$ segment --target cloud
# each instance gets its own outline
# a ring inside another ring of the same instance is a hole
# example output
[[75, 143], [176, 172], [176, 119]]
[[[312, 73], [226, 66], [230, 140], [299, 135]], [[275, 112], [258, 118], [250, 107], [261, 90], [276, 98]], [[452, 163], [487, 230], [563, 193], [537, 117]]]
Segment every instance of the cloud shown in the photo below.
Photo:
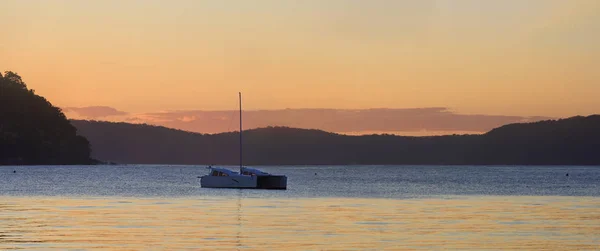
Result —
[[[542, 120], [548, 118], [540, 117], [501, 116], [489, 115], [467, 115], [454, 113], [445, 108], [417, 108], [415, 109], [377, 109], [355, 110], [323, 109], [296, 109], [248, 111], [244, 112], [244, 121], [245, 129], [269, 126], [285, 126], [312, 129], [319, 129], [327, 131], [343, 133], [370, 132], [391, 132], [395, 133], [410, 132], [421, 132], [425, 134], [429, 132], [450, 132], [459, 131], [478, 132], [482, 133], [505, 124], [519, 122], [526, 122]], [[156, 114], [161, 120], [166, 121], [164, 125], [186, 130], [211, 133], [236, 130], [236, 126], [239, 121], [238, 117], [230, 111], [211, 112], [203, 111], [180, 111], [168, 113]], [[194, 116], [196, 120], [184, 121], [178, 120], [177, 118]]]
[[[492, 129], [509, 123], [530, 122], [552, 119], [548, 117], [532, 117], [493, 115], [475, 115], [455, 113], [444, 107], [432, 107], [430, 108], [395, 109], [359, 109], [355, 110], [339, 109], [294, 109], [272, 110], [254, 110], [244, 111], [244, 129], [249, 129], [270, 126], [285, 126], [310, 129], [319, 129], [327, 131], [348, 134], [387, 133], [405, 135], [429, 135], [479, 133], [484, 133]], [[111, 119], [111, 121], [123, 121], [133, 123], [146, 123], [195, 132], [206, 133], [215, 133], [238, 130], [239, 119], [237, 111], [216, 111], [185, 110], [181, 111], [167, 111], [151, 113], [133, 114]], [[98, 115], [127, 115], [115, 109], [97, 109], [104, 112], [92, 113]]]
[[184, 116], [176, 119], [180, 120], [178, 121], [185, 122], [192, 122], [196, 120], [197, 119], [196, 116]]
[[105, 106], [91, 106], [87, 107], [66, 107], [62, 108], [63, 112], [70, 117], [75, 117], [95, 119], [116, 116], [124, 116], [129, 115], [129, 113], [121, 111], [111, 107]]

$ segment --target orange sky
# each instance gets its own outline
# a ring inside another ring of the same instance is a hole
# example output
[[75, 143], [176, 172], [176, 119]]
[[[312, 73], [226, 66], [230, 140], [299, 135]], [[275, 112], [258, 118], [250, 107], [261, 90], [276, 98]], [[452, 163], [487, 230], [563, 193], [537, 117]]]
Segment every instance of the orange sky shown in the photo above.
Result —
[[166, 110], [228, 110], [236, 108], [238, 90], [244, 93], [244, 108], [251, 109], [315, 108], [375, 108], [448, 107], [454, 111], [470, 114], [536, 115], [560, 117], [600, 113], [600, 0], [508, 0], [504, 1], [452, 0], [416, 0], [412, 1], [376, 0], [283, 1], [279, 0], [249, 1], [194, 0], [184, 1], [68, 1], [33, 1], [3, 0], [0, 9], [0, 70], [13, 70], [23, 76], [28, 85], [56, 105], [64, 107], [107, 106], [130, 112], [152, 112]]

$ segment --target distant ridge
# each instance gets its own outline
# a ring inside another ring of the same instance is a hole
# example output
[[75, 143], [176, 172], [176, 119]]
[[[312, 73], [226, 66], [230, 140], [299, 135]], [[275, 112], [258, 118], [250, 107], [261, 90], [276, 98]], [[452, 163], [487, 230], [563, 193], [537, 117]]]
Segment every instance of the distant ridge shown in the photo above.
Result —
[[[585, 117], [579, 116], [566, 119], [551, 120], [529, 123], [510, 124], [496, 128], [483, 135], [458, 135], [415, 137], [380, 135], [349, 136], [317, 130], [282, 127], [269, 127], [249, 130], [244, 132], [244, 162], [250, 165], [337, 165], [360, 164], [424, 164], [471, 165], [600, 165], [600, 154], [597, 153], [600, 148], [600, 114]], [[78, 132], [89, 140], [92, 146], [92, 156], [97, 159], [119, 163], [152, 164], [212, 164], [233, 165], [238, 163], [238, 136], [236, 132], [213, 134], [199, 134], [152, 125], [75, 120], [70, 122], [78, 128]]]
[[[448, 108], [438, 107], [423, 108], [381, 108], [359, 109], [332, 109], [328, 108], [304, 109], [244, 110], [244, 126], [249, 129], [273, 126], [282, 126], [306, 129], [320, 129], [325, 131], [356, 135], [374, 133], [387, 133], [399, 135], [426, 136], [454, 134], [481, 134], [499, 126], [514, 123], [530, 122], [553, 119], [549, 117], [472, 114], [462, 114], [454, 112]], [[64, 107], [65, 114], [72, 119], [97, 120], [116, 122], [137, 123], [145, 123], [200, 133], [218, 133], [230, 131], [240, 121], [235, 115], [237, 111], [225, 110], [216, 111], [188, 110], [150, 112], [137, 114], [124, 112], [115, 108], [103, 106], [94, 106], [90, 107]]]

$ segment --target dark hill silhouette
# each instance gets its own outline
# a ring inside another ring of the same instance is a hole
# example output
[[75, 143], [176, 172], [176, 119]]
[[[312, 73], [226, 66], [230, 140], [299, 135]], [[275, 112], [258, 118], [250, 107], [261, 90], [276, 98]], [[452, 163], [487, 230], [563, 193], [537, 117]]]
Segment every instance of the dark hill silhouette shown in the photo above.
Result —
[[579, 116], [555, 121], [545, 121], [522, 124], [510, 124], [492, 130], [483, 136], [484, 141], [479, 156], [479, 162], [486, 160], [498, 163], [502, 162], [526, 164], [600, 164], [600, 155], [598, 151], [600, 144], [600, 114], [586, 117]]
[[[244, 165], [306, 165], [385, 164], [465, 164], [550, 165], [554, 164], [585, 165], [600, 165], [600, 155], [596, 152], [600, 147], [600, 115], [522, 124], [511, 124], [497, 128], [483, 135], [457, 135], [422, 137], [409, 137], [390, 135], [347, 136], [318, 130], [297, 129], [284, 127], [270, 127], [244, 131]], [[93, 156], [99, 159], [121, 163], [154, 164], [238, 164], [238, 136], [237, 132], [214, 134], [198, 134], [163, 127], [137, 124], [85, 121], [71, 121], [92, 144]]]
[[0, 74], [0, 165], [24, 165], [47, 164], [89, 164], [93, 162], [90, 158], [90, 144], [84, 137], [76, 135], [76, 128], [71, 125], [59, 108], [55, 107], [43, 97], [35, 94], [33, 90], [29, 90], [18, 74], [6, 71], [4, 75]]

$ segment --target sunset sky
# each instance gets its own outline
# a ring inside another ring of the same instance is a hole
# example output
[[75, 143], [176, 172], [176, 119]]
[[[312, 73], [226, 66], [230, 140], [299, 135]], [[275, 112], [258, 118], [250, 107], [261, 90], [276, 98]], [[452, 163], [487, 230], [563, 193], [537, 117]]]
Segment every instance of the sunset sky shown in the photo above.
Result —
[[600, 113], [600, 0], [504, 0], [500, 1], [462, 0], [326, 0], [285, 1], [281, 0], [239, 1], [209, 0], [149, 1], [117, 0], [88, 1], [36, 1], [2, 0], [0, 4], [0, 71], [11, 70], [21, 74], [29, 86], [59, 107], [105, 106], [132, 113], [142, 113], [177, 110], [229, 110], [237, 108], [237, 91], [244, 92], [244, 108], [251, 109], [320, 108], [346, 109], [443, 107], [462, 114], [566, 117]]

